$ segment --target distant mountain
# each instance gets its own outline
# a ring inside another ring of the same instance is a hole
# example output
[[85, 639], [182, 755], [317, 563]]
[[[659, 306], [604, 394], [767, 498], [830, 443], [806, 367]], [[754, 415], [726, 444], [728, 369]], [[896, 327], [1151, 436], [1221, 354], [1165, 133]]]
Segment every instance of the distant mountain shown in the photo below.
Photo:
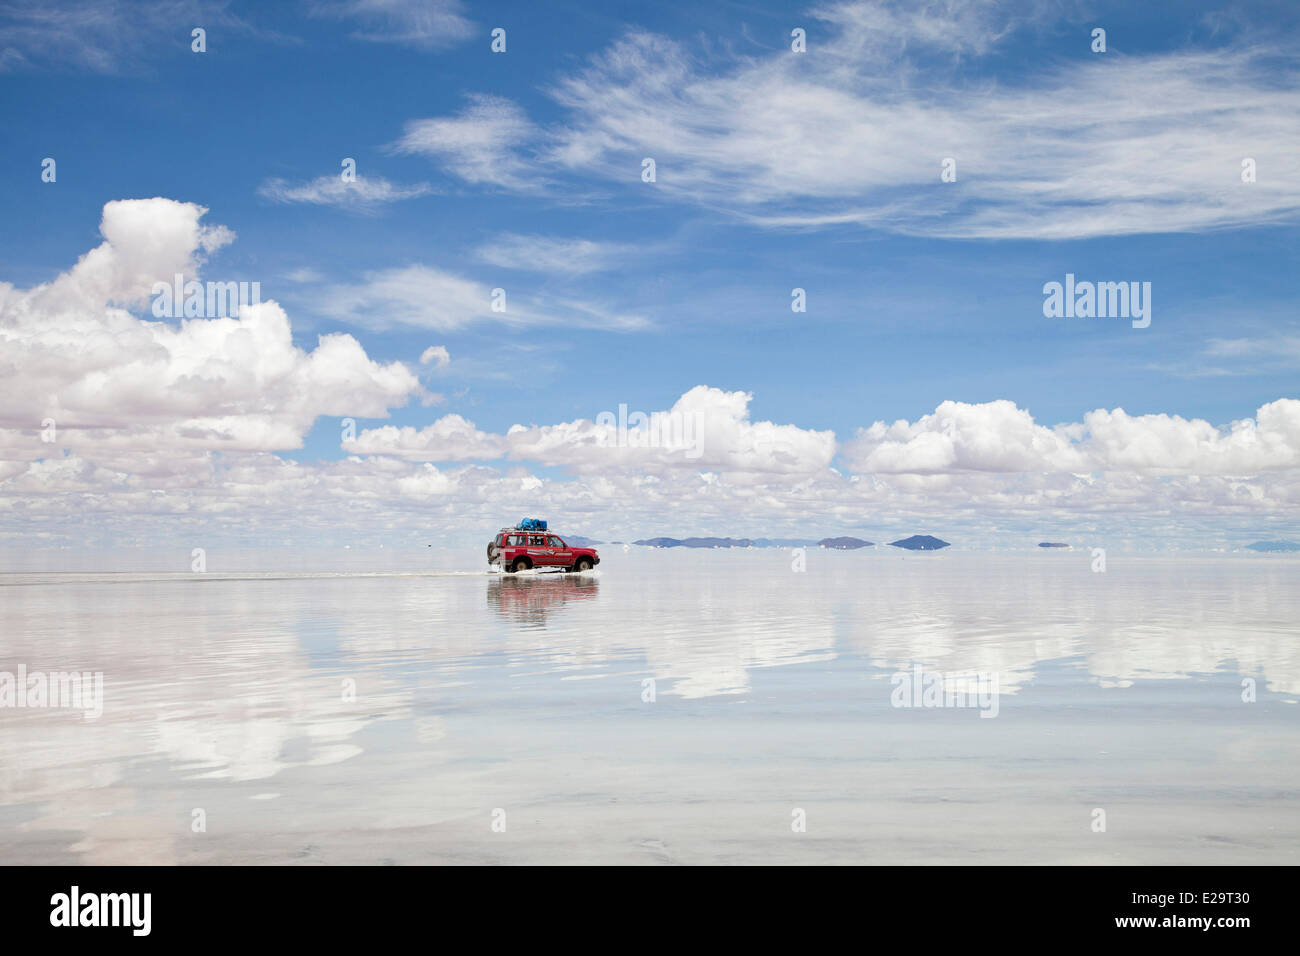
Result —
[[750, 539], [740, 539], [709, 537], [678, 539], [667, 537], [656, 537], [631, 542], [636, 545], [664, 548], [680, 547], [695, 548], [745, 548], [754, 546], [755, 542]]
[[753, 540], [752, 544], [756, 547], [777, 547], [781, 548], [794, 547], [802, 547], [815, 546], [818, 542], [808, 539], [778, 538], [779, 539], [758, 538]]
[[915, 535], [889, 543], [890, 545], [910, 550], [937, 550], [949, 546], [948, 542], [929, 535]]
[[832, 537], [823, 539], [817, 543], [821, 548], [848, 550], [874, 546], [872, 542], [853, 537], [843, 536], [841, 537]]
[[1300, 551], [1300, 543], [1289, 541], [1259, 541], [1245, 546], [1249, 549], [1259, 552], [1283, 552]]
[[1068, 548], [1072, 546], [1067, 543], [1055, 542], [1040, 542], [1037, 547], [1044, 548]]
[[567, 535], [562, 538], [567, 544], [579, 547], [591, 547], [602, 544], [605, 542], [576, 535]]

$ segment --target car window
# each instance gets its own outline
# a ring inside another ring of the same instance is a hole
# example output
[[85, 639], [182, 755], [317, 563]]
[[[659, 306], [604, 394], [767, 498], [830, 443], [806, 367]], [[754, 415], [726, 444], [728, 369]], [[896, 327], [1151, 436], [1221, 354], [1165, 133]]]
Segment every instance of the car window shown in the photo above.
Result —
[[542, 536], [531, 536], [530, 541], [530, 546], [537, 547], [545, 547], [545, 538]]
[[526, 543], [526, 536], [522, 535], [512, 535], [509, 539], [509, 546], [524, 546]]
[[558, 536], [550, 536], [548, 539], [548, 546], [554, 548], [564, 548], [565, 546], [563, 541]]

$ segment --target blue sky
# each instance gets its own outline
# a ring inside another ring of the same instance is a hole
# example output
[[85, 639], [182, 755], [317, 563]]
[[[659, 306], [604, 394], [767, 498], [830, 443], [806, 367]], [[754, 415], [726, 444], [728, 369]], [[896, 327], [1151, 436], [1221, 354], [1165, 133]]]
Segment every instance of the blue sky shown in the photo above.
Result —
[[[790, 469], [745, 456], [750, 425], [765, 422], [807, 433], [834, 432], [829, 460], [801, 455], [808, 473], [923, 475], [971, 476], [1126, 472], [1150, 483], [1259, 475], [1269, 489], [1256, 514], [1205, 503], [1197, 520], [1242, 529], [1294, 527], [1294, 469], [1290, 405], [1281, 410], [1273, 457], [1222, 464], [1234, 451], [1197, 432], [1187, 457], [1161, 431], [1175, 416], [1221, 429], [1296, 393], [1300, 332], [1295, 306], [1300, 169], [1295, 10], [1285, 4], [1023, 4], [1012, 17], [996, 4], [655, 4], [636, 9], [600, 4], [101, 4], [87, 0], [40, 15], [23, 2], [0, 10], [0, 112], [6, 136], [0, 155], [0, 279], [23, 291], [51, 283], [98, 243], [106, 202], [157, 197], [206, 207], [202, 225], [227, 227], [236, 238], [192, 259], [200, 279], [254, 281], [286, 311], [297, 349], [310, 354], [321, 334], [350, 334], [376, 364], [402, 363], [436, 399], [409, 393], [353, 415], [361, 431], [392, 425], [418, 431], [451, 414], [489, 435], [589, 421], [607, 409], [666, 410], [696, 386], [749, 395], [732, 447], [700, 468], [739, 488]], [[1110, 450], [1077, 465], [1023, 459], [1013, 423], [920, 424], [945, 401], [982, 407], [1009, 400], [1038, 428], [1074, 427], [1097, 409], [1150, 417], [1154, 436], [1093, 436]], [[525, 469], [549, 485], [536, 507], [562, 507], [575, 482], [660, 474], [659, 465], [524, 454], [414, 453], [400, 434], [388, 450], [408, 467]], [[1044, 318], [1042, 286], [1069, 273], [1082, 280], [1151, 282], [1152, 321]], [[336, 412], [295, 410], [298, 440], [187, 445], [228, 491], [217, 464], [238, 451], [308, 464], [347, 460]], [[680, 526], [647, 505], [633, 531], [726, 533], [745, 496], [692, 513], [683, 489]], [[52, 388], [43, 401], [71, 419], [66, 455], [95, 461], [87, 395]], [[794, 506], [778, 523], [840, 530], [842, 496], [828, 489], [822, 503]], [[925, 459], [926, 430], [950, 437], [969, 427], [964, 447], [1016, 445], [1006, 454]], [[853, 446], [859, 428], [912, 422], [887, 470], [876, 445]], [[1024, 515], [996, 516], [1006, 496], [981, 485], [980, 528], [1024, 527]], [[631, 525], [615, 499], [589, 502], [588, 523], [605, 530]], [[493, 287], [507, 290], [504, 318], [474, 306]], [[355, 158], [359, 184], [338, 186], [343, 158]], [[1095, 521], [1098, 503], [1060, 515], [1062, 521]], [[486, 513], [521, 502], [471, 496]], [[206, 28], [206, 53], [190, 52], [192, 27]], [[429, 346], [447, 349], [448, 363], [419, 363]], [[793, 27], [807, 30], [807, 53], [790, 51]], [[42, 158], [57, 159], [57, 182], [41, 182]], [[956, 158], [957, 182], [940, 182], [940, 162]], [[1258, 182], [1240, 181], [1242, 158], [1257, 161]], [[807, 313], [790, 311], [794, 287], [807, 290]], [[494, 27], [506, 29], [506, 53], [489, 50]], [[657, 182], [642, 182], [642, 158], [655, 157]], [[1091, 51], [1093, 28], [1105, 28], [1107, 51]], [[924, 509], [924, 494], [910, 489], [906, 509]], [[146, 319], [145, 301], [115, 303]], [[30, 417], [0, 424], [32, 432]], [[1126, 454], [1150, 439], [1152, 454]]]

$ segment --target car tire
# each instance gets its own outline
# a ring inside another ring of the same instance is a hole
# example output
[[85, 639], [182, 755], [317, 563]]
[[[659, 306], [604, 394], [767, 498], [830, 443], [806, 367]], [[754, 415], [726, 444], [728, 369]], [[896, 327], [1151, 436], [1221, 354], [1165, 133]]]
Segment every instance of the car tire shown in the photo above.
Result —
[[521, 557], [515, 560], [510, 567], [511, 572], [516, 573], [528, 569], [530, 565], [527, 559]]
[[572, 569], [577, 572], [589, 571], [593, 566], [590, 558], [584, 556], [579, 558], [577, 562], [576, 561]]

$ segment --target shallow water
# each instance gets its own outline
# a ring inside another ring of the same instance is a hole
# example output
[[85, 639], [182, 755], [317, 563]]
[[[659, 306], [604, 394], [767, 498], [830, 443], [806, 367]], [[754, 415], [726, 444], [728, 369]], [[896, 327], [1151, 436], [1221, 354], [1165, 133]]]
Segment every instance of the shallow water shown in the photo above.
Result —
[[[0, 863], [456, 862], [1300, 863], [1300, 560], [1285, 556], [1109, 556], [1106, 573], [1093, 573], [1088, 552], [987, 553], [807, 552], [807, 571], [794, 572], [789, 551], [659, 551], [606, 546], [595, 574], [484, 574], [481, 555], [438, 552], [286, 562], [252, 558], [203, 573], [153, 571], [142, 561], [126, 570], [0, 573], [0, 672], [103, 672], [102, 716], [89, 719], [73, 708], [0, 707]], [[969, 706], [893, 706], [916, 679], [947, 691], [996, 687], [996, 694], [952, 700]]]

